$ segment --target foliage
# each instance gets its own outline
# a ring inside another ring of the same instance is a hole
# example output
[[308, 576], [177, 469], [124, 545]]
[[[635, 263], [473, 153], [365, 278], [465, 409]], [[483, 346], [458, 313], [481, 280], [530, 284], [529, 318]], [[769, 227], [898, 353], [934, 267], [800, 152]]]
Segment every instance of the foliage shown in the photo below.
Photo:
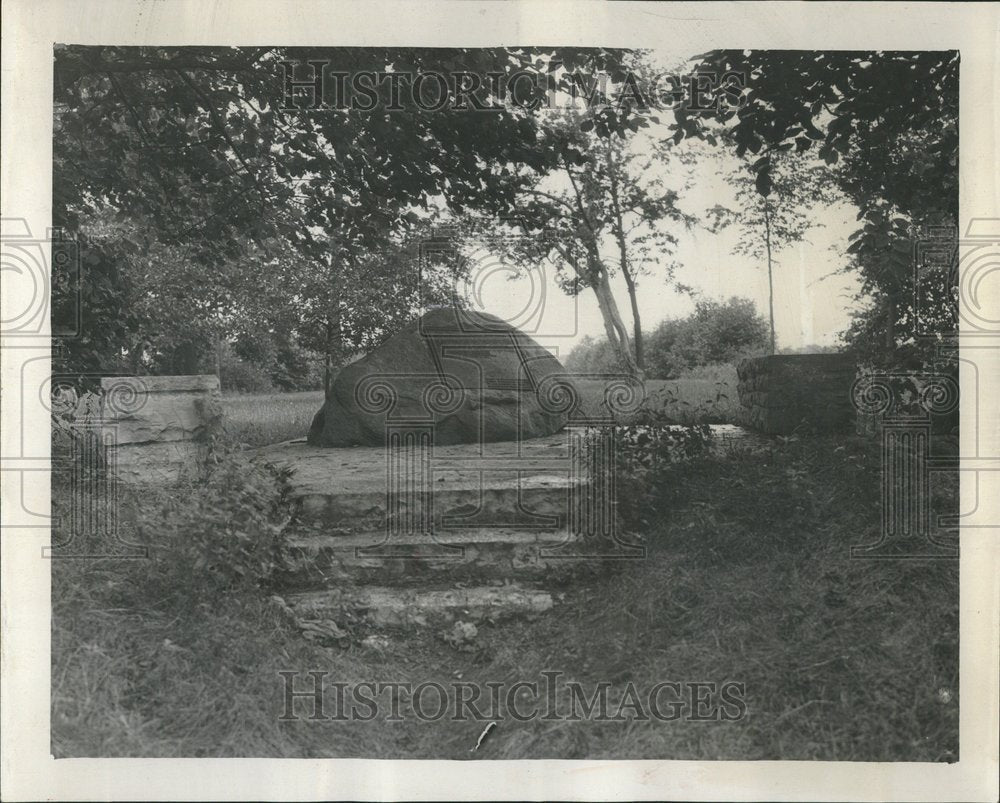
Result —
[[104, 470], [103, 457], [98, 434], [92, 424], [100, 420], [102, 405], [102, 395], [91, 390], [79, 390], [72, 386], [62, 386], [53, 390], [50, 400], [50, 415], [52, 472], [53, 482], [70, 482], [79, 462]]
[[[688, 318], [663, 320], [647, 337], [647, 378], [670, 379], [699, 366], [734, 362], [740, 358], [766, 352], [768, 344], [767, 323], [757, 312], [753, 302], [748, 299], [733, 297], [726, 301], [702, 300], [696, 303], [694, 312]], [[597, 340], [587, 336], [568, 353], [565, 363], [567, 370], [574, 373], [618, 373], [622, 371], [616, 355], [604, 339]]]
[[275, 358], [269, 369], [271, 382], [278, 388], [285, 391], [301, 391], [323, 388], [323, 376], [319, 369], [321, 357], [318, 353], [303, 347], [293, 335], [279, 333], [274, 334]]
[[220, 381], [221, 387], [228, 392], [233, 391], [248, 393], [259, 393], [273, 390], [274, 386], [271, 377], [265, 369], [261, 367], [261, 361], [241, 358], [228, 344], [222, 347], [219, 359]]
[[[359, 312], [345, 334], [349, 347], [379, 336], [382, 309], [399, 274], [379, 275], [376, 261], [391, 258], [399, 236], [440, 207], [497, 215], [512, 211], [519, 183], [509, 164], [544, 170], [549, 151], [537, 147], [538, 123], [531, 104], [567, 81], [563, 71], [579, 66], [616, 71], [620, 54], [600, 49], [513, 49], [118, 47], [57, 45], [55, 53], [53, 222], [86, 251], [98, 240], [97, 270], [88, 270], [78, 279], [86, 310], [87, 338], [67, 343], [69, 361], [80, 370], [99, 369], [125, 354], [134, 369], [158, 367], [148, 353], [178, 353], [173, 363], [203, 360], [206, 338], [233, 337], [250, 323], [263, 322], [282, 337], [299, 336], [303, 345], [326, 355], [328, 364], [341, 357], [339, 310], [348, 304]], [[284, 61], [306, 70], [305, 60], [327, 61], [331, 71], [413, 74], [427, 72], [511, 75], [525, 71], [537, 80], [518, 82], [517, 103], [484, 89], [496, 109], [484, 115], [453, 108], [453, 96], [439, 112], [397, 114], [284, 108]], [[609, 109], [599, 121], [603, 131], [622, 130], [628, 115]], [[127, 281], [104, 281], [117, 273]]]
[[235, 453], [217, 455], [204, 481], [189, 492], [175, 491], [141, 505], [136, 512], [138, 535], [149, 550], [152, 563], [150, 580], [155, 582], [157, 592], [171, 599], [188, 604], [212, 600], [221, 595], [237, 591], [257, 592], [268, 583], [273, 573], [282, 566], [282, 532], [289, 519], [284, 498], [283, 475], [275, 469]]
[[[641, 154], [629, 147], [634, 135], [609, 136], [598, 134], [593, 111], [581, 112], [573, 108], [560, 115], [552, 115], [545, 125], [539, 147], [548, 153], [548, 170], [522, 170], [518, 197], [521, 226], [535, 237], [511, 240], [503, 255], [519, 266], [549, 259], [554, 266], [562, 288], [571, 295], [589, 288], [595, 294], [605, 327], [605, 336], [623, 370], [634, 374], [643, 367], [642, 333], [637, 300], [637, 281], [654, 262], [665, 270], [665, 282], [673, 282], [674, 264], [665, 260], [678, 240], [667, 224], [691, 225], [691, 219], [678, 208], [678, 189], [666, 186], [658, 170], [672, 157], [665, 143], [649, 142], [650, 152]], [[632, 309], [634, 351], [609, 281], [618, 271], [624, 276]], [[648, 125], [646, 118], [638, 118], [642, 125]]]
[[130, 251], [130, 244], [105, 238], [90, 232], [66, 232], [52, 243], [53, 263], [51, 309], [51, 320], [53, 343], [68, 366], [77, 371], [114, 372], [130, 368], [122, 355], [132, 347], [140, 321], [136, 308], [143, 294], [126, 269], [125, 261]]
[[[924, 271], [915, 287], [914, 247], [933, 227], [956, 226], [958, 197], [958, 88], [959, 56], [956, 51], [892, 52], [750, 51], [714, 51], [702, 57], [694, 69], [716, 75], [732, 70], [749, 77], [740, 105], [722, 104], [705, 110], [677, 109], [673, 138], [714, 137], [718, 124], [727, 127], [737, 155], [754, 154], [755, 189], [765, 198], [772, 194], [774, 155], [814, 151], [831, 167], [840, 190], [859, 210], [860, 227], [850, 239], [854, 263], [844, 267], [861, 272], [860, 300], [870, 302], [846, 335], [851, 346], [881, 361], [898, 361], [906, 354], [956, 332], [955, 275], [948, 267]], [[916, 319], [916, 300], [920, 300], [921, 320]]]
[[732, 225], [737, 227], [739, 237], [733, 251], [759, 261], [767, 257], [766, 234], [775, 255], [788, 246], [802, 241], [811, 228], [824, 225], [816, 215], [842, 198], [837, 189], [835, 175], [830, 167], [820, 162], [811, 164], [785, 152], [777, 152], [770, 158], [770, 191], [767, 196], [761, 195], [756, 186], [756, 175], [749, 162], [744, 162], [728, 176], [728, 182], [735, 187], [735, 209], [716, 204], [706, 212], [711, 230], [717, 231]]
[[749, 163], [745, 162], [729, 176], [729, 182], [736, 187], [736, 209], [730, 209], [718, 204], [707, 211], [712, 232], [734, 224], [738, 231], [738, 238], [732, 253], [745, 255], [767, 268], [769, 296], [770, 349], [772, 353], [776, 352], [773, 269], [777, 255], [791, 245], [802, 241], [811, 228], [823, 225], [817, 218], [817, 214], [840, 198], [829, 167], [820, 163], [808, 165], [802, 158], [794, 158], [780, 151], [772, 155], [769, 174], [770, 192], [763, 196], [757, 189], [756, 177]]
[[710, 444], [711, 433], [707, 424], [684, 426], [666, 423], [663, 414], [647, 410], [641, 422], [615, 428], [615, 466], [617, 511], [626, 530], [643, 531], [645, 518], [663, 472], [670, 465], [685, 461], [704, 453]]
[[[665, 422], [661, 412], [646, 410], [641, 418], [634, 424], [616, 427], [615, 434], [618, 451], [617, 466], [620, 477], [631, 483], [647, 475], [662, 471], [666, 466], [686, 460], [703, 453], [708, 447], [711, 437], [711, 430], [707, 424], [684, 426]], [[637, 512], [643, 506], [638, 504], [630, 506]]]
[[767, 323], [757, 312], [753, 302], [748, 299], [733, 297], [724, 302], [705, 300], [697, 302], [694, 313], [685, 319], [664, 321], [649, 335], [650, 371], [655, 375], [668, 378], [695, 366], [717, 363], [733, 362], [745, 356], [763, 352], [767, 347]]
[[568, 372], [579, 374], [619, 374], [624, 373], [626, 369], [620, 362], [617, 354], [606, 338], [596, 339], [589, 335], [585, 335], [569, 352], [563, 362], [564, 366]]
[[[702, 366], [687, 373], [684, 377], [676, 381], [647, 382], [647, 408], [657, 412], [669, 423], [690, 426], [706, 424], [735, 423], [735, 409], [738, 405], [736, 390], [735, 368], [731, 365], [715, 365]], [[704, 378], [700, 379], [692, 376], [702, 372]]]
[[[779, 443], [762, 452], [712, 453], [666, 467], [658, 484], [660, 495], [647, 511], [645, 559], [613, 562], [615, 570], [566, 587], [564, 602], [534, 621], [502, 621], [479, 628], [477, 655], [458, 652], [418, 631], [398, 633], [380, 647], [355, 642], [335, 649], [305, 640], [277, 606], [257, 595], [225, 594], [188, 612], [150, 592], [158, 568], [148, 561], [52, 560], [52, 752], [57, 756], [188, 756], [360, 757], [462, 759], [484, 729], [481, 721], [371, 719], [317, 728], [315, 721], [281, 722], [274, 689], [279, 670], [321, 667], [340, 683], [357, 684], [382, 676], [413, 684], [461, 673], [462, 681], [479, 685], [509, 677], [544, 680], [541, 671], [558, 671], [586, 685], [611, 680], [610, 709], [615, 712], [626, 679], [647, 690], [663, 681], [665, 662], [676, 679], [733, 678], [745, 684], [750, 717], [680, 728], [638, 718], [597, 728], [593, 721], [520, 721], [502, 710], [503, 723], [479, 749], [483, 759], [637, 758], [866, 761], [954, 761], [958, 756], [959, 561], [857, 561], [848, 546], [877, 538], [880, 528], [878, 444], [821, 439]], [[933, 484], [935, 511], [957, 513], [957, 477], [948, 485]], [[52, 497], [57, 506], [72, 504], [69, 487], [55, 485]], [[388, 710], [392, 690], [379, 698]]]

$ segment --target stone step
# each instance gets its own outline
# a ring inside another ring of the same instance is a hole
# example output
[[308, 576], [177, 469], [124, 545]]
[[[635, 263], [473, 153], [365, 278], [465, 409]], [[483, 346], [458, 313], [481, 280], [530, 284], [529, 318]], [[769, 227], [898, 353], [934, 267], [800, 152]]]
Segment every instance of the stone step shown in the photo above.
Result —
[[588, 480], [571, 458], [570, 433], [527, 441], [458, 445], [394, 451], [380, 447], [323, 448], [296, 441], [273, 445], [257, 451], [261, 459], [288, 471], [288, 492], [300, 523], [363, 530], [379, 530], [396, 521], [410, 530], [428, 529], [483, 528], [496, 526], [555, 529], [565, 528], [573, 494], [587, 489]]
[[288, 569], [280, 580], [286, 587], [328, 587], [345, 583], [412, 585], [446, 577], [451, 582], [517, 579], [543, 579], [557, 583], [579, 573], [598, 574], [612, 570], [615, 561], [603, 560], [601, 556], [642, 557], [641, 544], [632, 545], [635, 539], [620, 539], [625, 545], [617, 544], [609, 537], [601, 539], [569, 535], [567, 531], [532, 531], [497, 528], [482, 528], [474, 530], [448, 531], [390, 538], [385, 533], [317, 534], [289, 535], [286, 551]]
[[444, 625], [458, 621], [496, 620], [518, 616], [529, 616], [547, 611], [555, 605], [553, 595], [545, 590], [513, 584], [498, 586], [480, 586], [464, 588], [436, 588], [404, 589], [392, 587], [365, 586], [287, 594], [283, 599], [302, 629], [328, 628], [334, 630], [358, 624], [377, 627], [418, 627]]
[[553, 528], [565, 525], [571, 487], [585, 487], [581, 481], [555, 475], [518, 476], [515, 472], [494, 471], [479, 475], [437, 471], [428, 497], [402, 497], [393, 503], [388, 501], [385, 489], [374, 484], [363, 490], [332, 493], [311, 493], [298, 496], [298, 519], [305, 522], [349, 523], [362, 528], [382, 526], [387, 519], [396, 521], [425, 519], [436, 527], [470, 526], [537, 525]]

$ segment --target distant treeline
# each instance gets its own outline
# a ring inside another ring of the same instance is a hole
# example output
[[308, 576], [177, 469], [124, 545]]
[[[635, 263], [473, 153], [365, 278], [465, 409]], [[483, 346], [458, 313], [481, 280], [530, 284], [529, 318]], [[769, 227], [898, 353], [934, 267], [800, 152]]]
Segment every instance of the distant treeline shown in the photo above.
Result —
[[[698, 302], [693, 313], [685, 318], [665, 320], [645, 336], [645, 376], [651, 379], [671, 379], [700, 366], [734, 362], [744, 357], [766, 354], [769, 348], [769, 327], [766, 319], [758, 313], [752, 301], [746, 298], [732, 297], [726, 301], [707, 300]], [[574, 373], [617, 373], [622, 369], [606, 339], [597, 339], [587, 336], [571, 350], [564, 362], [566, 369]], [[800, 351], [835, 351], [833, 347], [810, 346]]]

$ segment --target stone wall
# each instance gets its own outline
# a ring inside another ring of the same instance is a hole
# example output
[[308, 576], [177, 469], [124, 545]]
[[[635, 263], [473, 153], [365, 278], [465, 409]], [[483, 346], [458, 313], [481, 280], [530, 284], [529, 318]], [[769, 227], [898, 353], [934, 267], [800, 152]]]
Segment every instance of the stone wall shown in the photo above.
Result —
[[739, 406], [737, 423], [768, 434], [789, 435], [798, 432], [831, 433], [848, 433], [854, 430], [855, 410], [851, 400], [851, 390], [856, 374], [855, 362], [849, 354], [816, 354], [776, 355], [744, 359], [737, 365]]
[[109, 469], [123, 482], [143, 484], [165, 484], [196, 475], [199, 465], [205, 454], [207, 435], [221, 422], [220, 385], [215, 375], [190, 376], [108, 377], [102, 379], [103, 400], [101, 412]]

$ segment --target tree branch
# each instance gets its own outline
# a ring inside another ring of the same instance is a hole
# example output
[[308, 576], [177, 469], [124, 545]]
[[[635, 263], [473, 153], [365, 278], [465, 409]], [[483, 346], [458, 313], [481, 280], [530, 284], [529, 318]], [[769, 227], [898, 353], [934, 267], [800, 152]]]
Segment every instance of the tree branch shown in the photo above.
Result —
[[219, 131], [234, 154], [260, 192], [262, 201], [267, 200], [268, 195], [264, 190], [260, 181], [240, 152], [226, 129], [224, 121], [205, 92], [188, 76], [182, 70], [176, 70], [177, 75], [204, 101], [206, 108]]

